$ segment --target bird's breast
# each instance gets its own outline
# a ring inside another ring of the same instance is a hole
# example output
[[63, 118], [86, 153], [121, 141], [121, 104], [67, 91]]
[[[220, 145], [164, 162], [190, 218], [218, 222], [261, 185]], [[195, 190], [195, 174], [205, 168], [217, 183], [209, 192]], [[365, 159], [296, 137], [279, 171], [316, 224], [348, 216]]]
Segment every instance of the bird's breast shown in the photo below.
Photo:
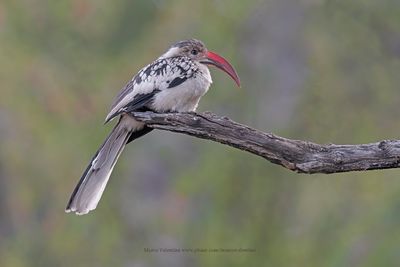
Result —
[[212, 82], [210, 74], [208, 69], [205, 65], [204, 68], [199, 69], [197, 73], [183, 82], [177, 86], [171, 88], [167, 88], [161, 91], [156, 95], [152, 104], [152, 109], [159, 112], [168, 112], [172, 111], [183, 112], [195, 111], [202, 96], [208, 91], [209, 87]]

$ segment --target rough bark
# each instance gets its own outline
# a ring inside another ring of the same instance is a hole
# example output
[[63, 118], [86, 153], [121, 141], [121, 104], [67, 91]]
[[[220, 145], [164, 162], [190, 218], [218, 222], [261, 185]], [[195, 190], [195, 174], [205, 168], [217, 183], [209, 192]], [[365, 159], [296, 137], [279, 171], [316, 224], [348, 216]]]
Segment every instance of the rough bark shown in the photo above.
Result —
[[200, 113], [168, 113], [162, 114], [150, 112], [134, 112], [130, 114], [140, 121], [144, 122], [151, 128], [181, 133], [221, 143], [262, 157], [273, 163], [280, 165], [290, 170], [301, 173], [332, 173], [393, 168], [398, 168], [400, 164], [400, 140], [384, 140], [376, 143], [352, 145], [318, 144], [306, 141], [288, 139], [273, 134], [260, 131], [233, 121], [226, 117], [220, 117], [210, 112]]

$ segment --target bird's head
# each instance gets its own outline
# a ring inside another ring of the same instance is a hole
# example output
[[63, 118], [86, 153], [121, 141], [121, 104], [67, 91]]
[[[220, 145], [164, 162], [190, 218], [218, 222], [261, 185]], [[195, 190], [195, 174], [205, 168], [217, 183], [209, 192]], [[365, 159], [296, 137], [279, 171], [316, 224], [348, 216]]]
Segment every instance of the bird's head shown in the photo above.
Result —
[[222, 70], [228, 74], [236, 83], [240, 88], [240, 80], [235, 70], [229, 62], [221, 56], [215, 53], [208, 50], [202, 41], [194, 39], [189, 39], [180, 41], [172, 45], [166, 53], [161, 56], [164, 58], [175, 57], [182, 56], [187, 57], [193, 60], [206, 65], [212, 65]]

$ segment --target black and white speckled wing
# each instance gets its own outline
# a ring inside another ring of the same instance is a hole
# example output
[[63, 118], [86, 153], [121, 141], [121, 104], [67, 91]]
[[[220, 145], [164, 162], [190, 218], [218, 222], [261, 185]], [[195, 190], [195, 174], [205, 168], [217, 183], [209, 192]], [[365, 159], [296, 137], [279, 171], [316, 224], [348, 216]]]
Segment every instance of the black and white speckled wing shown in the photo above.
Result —
[[153, 100], [155, 95], [161, 91], [179, 86], [198, 72], [198, 66], [186, 57], [173, 57], [169, 58], [160, 58], [142, 69], [133, 78], [120, 92], [115, 99], [110, 111], [106, 119], [106, 123], [123, 112], [138, 110], [145, 107], [150, 108], [150, 104]]

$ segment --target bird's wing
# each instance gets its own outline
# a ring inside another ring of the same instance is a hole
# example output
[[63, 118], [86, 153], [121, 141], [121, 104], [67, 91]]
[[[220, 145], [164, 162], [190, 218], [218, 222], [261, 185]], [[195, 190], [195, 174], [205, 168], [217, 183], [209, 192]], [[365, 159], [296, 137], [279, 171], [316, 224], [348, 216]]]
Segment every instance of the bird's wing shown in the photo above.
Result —
[[163, 90], [172, 88], [182, 83], [193, 74], [192, 67], [188, 62], [187, 58], [183, 57], [173, 57], [171, 58], [160, 58], [145, 67], [136, 75], [133, 78], [120, 92], [115, 99], [110, 111], [106, 119], [106, 123], [123, 112], [134, 111], [147, 106], [153, 99], [155, 94]]
[[134, 80], [131, 80], [126, 86], [117, 97], [112, 107], [110, 112], [106, 118], [106, 123], [122, 113], [134, 111], [144, 107], [151, 102], [155, 93], [157, 93], [157, 90], [153, 90], [147, 93], [139, 93], [134, 91]]
[[124, 112], [134, 111], [147, 106], [153, 99], [154, 95], [163, 90], [171, 88], [178, 85], [186, 80], [188, 76], [191, 72], [189, 64], [181, 64], [187, 59], [183, 57], [175, 57], [171, 58], [160, 58], [140, 70], [138, 74], [137, 73], [120, 92], [115, 99], [110, 111], [107, 116], [106, 121], [107, 122]]

